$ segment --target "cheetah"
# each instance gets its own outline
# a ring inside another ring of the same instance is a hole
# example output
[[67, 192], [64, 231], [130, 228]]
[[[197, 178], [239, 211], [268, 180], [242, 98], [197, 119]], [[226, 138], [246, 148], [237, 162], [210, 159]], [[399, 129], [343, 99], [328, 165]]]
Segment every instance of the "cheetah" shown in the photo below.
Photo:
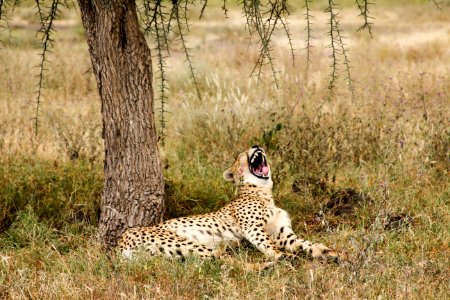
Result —
[[141, 250], [153, 256], [160, 256], [184, 258], [189, 255], [195, 255], [201, 258], [223, 258], [224, 249], [237, 244], [244, 239], [248, 241], [266, 256], [270, 261], [265, 267], [286, 255], [290, 256], [302, 251], [314, 258], [329, 258], [336, 260], [343, 258], [342, 254], [334, 251], [322, 244], [312, 242], [299, 238], [293, 231], [290, 218], [286, 211], [276, 206], [272, 194], [273, 182], [271, 178], [271, 170], [264, 151], [258, 145], [254, 145], [250, 149], [239, 154], [233, 165], [223, 173], [224, 179], [234, 183], [237, 189], [237, 198], [217, 211], [207, 214], [171, 219], [151, 227], [137, 227], [126, 230], [118, 241], [118, 247], [124, 257], [131, 258], [136, 250]]

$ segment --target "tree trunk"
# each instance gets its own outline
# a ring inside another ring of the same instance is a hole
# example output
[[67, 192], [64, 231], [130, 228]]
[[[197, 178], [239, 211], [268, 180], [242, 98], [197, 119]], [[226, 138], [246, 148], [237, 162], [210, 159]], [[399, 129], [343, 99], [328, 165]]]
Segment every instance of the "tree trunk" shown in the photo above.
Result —
[[140, 29], [134, 0], [109, 1], [105, 0], [79, 0], [80, 9], [94, 71], [102, 104], [103, 134], [105, 148], [104, 175], [104, 188], [102, 197], [99, 227], [102, 240], [107, 248], [114, 247], [120, 234], [127, 228], [135, 226], [147, 226], [161, 222], [164, 208], [163, 196], [164, 188], [154, 121], [151, 54], [143, 34]]

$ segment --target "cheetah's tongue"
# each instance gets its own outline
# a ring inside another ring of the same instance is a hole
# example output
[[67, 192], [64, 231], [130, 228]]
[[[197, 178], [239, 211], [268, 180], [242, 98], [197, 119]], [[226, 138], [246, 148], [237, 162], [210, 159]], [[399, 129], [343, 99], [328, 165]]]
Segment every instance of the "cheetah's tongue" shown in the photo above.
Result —
[[262, 169], [262, 173], [264, 176], [268, 176], [269, 174], [269, 167], [267, 166], [263, 166]]

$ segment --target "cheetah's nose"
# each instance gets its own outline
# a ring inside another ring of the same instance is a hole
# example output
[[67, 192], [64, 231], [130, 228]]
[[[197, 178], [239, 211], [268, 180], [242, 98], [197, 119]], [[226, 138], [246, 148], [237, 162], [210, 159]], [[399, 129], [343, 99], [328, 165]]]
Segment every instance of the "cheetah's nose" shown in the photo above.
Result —
[[254, 148], [259, 149], [259, 145], [253, 145], [251, 148], [253, 149]]

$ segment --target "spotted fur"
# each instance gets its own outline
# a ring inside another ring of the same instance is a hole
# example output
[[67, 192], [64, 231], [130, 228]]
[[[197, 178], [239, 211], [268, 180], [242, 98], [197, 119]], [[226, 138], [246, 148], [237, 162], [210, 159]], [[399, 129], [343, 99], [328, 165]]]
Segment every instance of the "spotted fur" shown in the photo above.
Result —
[[235, 183], [238, 190], [238, 194], [235, 200], [217, 211], [212, 213], [172, 219], [151, 227], [141, 227], [131, 228], [124, 232], [119, 241], [119, 248], [125, 257], [131, 258], [134, 252], [138, 250], [143, 250], [152, 255], [183, 258], [189, 255], [196, 255], [202, 258], [215, 257], [220, 258], [225, 247], [237, 245], [242, 240], [247, 240], [268, 257], [271, 261], [275, 261], [287, 253], [295, 253], [299, 251], [303, 251], [313, 257], [331, 258], [336, 259], [340, 257], [338, 253], [323, 245], [307, 241], [296, 236], [292, 229], [291, 221], [287, 212], [275, 205], [272, 194], [272, 185], [271, 172], [264, 151], [257, 146], [254, 146], [250, 149], [240, 154], [232, 167], [224, 172], [224, 178]]

